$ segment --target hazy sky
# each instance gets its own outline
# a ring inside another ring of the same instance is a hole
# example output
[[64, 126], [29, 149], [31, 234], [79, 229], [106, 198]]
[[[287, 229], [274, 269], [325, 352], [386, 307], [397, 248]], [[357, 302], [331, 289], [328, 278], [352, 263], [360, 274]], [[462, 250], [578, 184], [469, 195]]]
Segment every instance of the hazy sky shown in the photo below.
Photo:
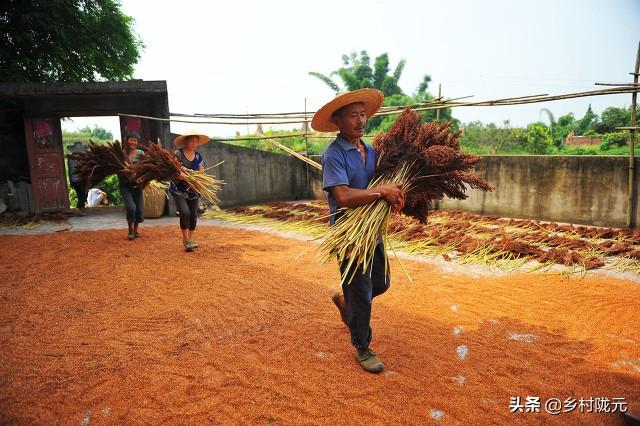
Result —
[[[640, 37], [640, 0], [465, 0], [433, 1], [376, 0], [360, 1], [288, 1], [270, 0], [196, 1], [122, 0], [122, 10], [135, 19], [135, 30], [146, 45], [133, 77], [146, 80], [167, 80], [170, 111], [184, 113], [256, 113], [302, 111], [306, 97], [308, 110], [315, 110], [334, 96], [324, 83], [306, 73], [316, 71], [328, 74], [341, 66], [341, 55], [366, 49], [372, 59], [386, 51], [393, 67], [403, 57], [407, 62], [399, 85], [406, 93], [413, 93], [426, 73], [432, 76], [430, 91], [435, 94], [440, 82], [446, 97], [473, 95], [476, 100], [544, 93], [556, 94], [597, 89], [593, 82], [630, 82]], [[631, 95], [616, 95], [510, 107], [467, 107], [454, 109], [454, 116], [464, 122], [478, 120], [500, 124], [507, 119], [515, 126], [542, 119], [539, 108], [547, 107], [557, 116], [570, 112], [582, 117], [590, 102], [598, 114], [608, 105], [629, 106]], [[236, 130], [246, 134], [247, 126], [205, 126], [174, 123], [171, 131], [179, 132], [191, 127], [214, 136], [233, 135]], [[98, 121], [94, 118], [63, 124], [66, 129], [95, 122], [111, 128], [116, 138], [117, 120]]]

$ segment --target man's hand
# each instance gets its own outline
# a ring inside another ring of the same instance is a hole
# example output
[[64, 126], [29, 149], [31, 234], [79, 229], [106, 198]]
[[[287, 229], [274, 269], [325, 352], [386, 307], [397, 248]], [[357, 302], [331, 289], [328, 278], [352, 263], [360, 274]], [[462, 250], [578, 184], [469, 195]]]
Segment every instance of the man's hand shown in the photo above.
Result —
[[406, 199], [406, 194], [401, 190], [401, 186], [398, 184], [387, 184], [375, 188], [375, 190], [378, 190], [389, 204], [392, 206], [392, 212], [397, 213], [403, 209]]
[[404, 192], [400, 192], [400, 195], [397, 202], [396, 203], [392, 205], [392, 211], [395, 215], [395, 213], [399, 213], [404, 207], [406, 200], [406, 193]]

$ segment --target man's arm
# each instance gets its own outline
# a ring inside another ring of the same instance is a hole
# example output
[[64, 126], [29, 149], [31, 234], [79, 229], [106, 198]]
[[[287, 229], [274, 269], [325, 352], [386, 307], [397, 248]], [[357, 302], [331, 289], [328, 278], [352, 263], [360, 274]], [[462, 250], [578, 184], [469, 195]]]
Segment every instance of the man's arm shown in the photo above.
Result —
[[370, 203], [382, 197], [393, 206], [393, 212], [399, 211], [404, 207], [405, 195], [398, 184], [388, 184], [372, 188], [362, 189], [352, 188], [346, 185], [337, 185], [329, 189], [336, 200], [338, 207], [347, 207], [349, 208], [356, 207]]

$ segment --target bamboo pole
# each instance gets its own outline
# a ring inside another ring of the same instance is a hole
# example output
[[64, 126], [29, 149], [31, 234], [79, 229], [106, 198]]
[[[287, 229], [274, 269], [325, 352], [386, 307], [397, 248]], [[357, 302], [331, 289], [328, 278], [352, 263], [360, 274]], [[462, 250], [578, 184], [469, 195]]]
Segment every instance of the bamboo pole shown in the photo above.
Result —
[[276, 141], [267, 138], [266, 140], [277, 147], [291, 155], [303, 161], [309, 165], [319, 170], [322, 170], [322, 166], [318, 163], [296, 152], [290, 148]]
[[[416, 112], [424, 111], [467, 106], [495, 106], [518, 105], [553, 101], [593, 96], [598, 96], [631, 93], [637, 93], [640, 89], [640, 85], [636, 84], [630, 84], [627, 86], [622, 86], [605, 89], [595, 90], [584, 92], [567, 93], [562, 95], [535, 95], [512, 98], [495, 99], [476, 102], [458, 102], [454, 100], [445, 100], [420, 104], [425, 106], [420, 106], [413, 108]], [[245, 122], [184, 120], [172, 118], [165, 118], [153, 117], [142, 115], [118, 113], [119, 116], [142, 118], [149, 120], [162, 121], [172, 121], [184, 123], [207, 124], [236, 125], [267, 124], [288, 124], [309, 123], [305, 116], [300, 120], [279, 119], [279, 121], [261, 121], [249, 122], [249, 118], [255, 118], [255, 115], [240, 115], [236, 116], [235, 120], [246, 120]], [[373, 115], [377, 117], [402, 113], [410, 105], [403, 105], [394, 110], [386, 110]]]
[[[636, 127], [637, 97], [637, 90], [632, 95], [630, 126], [632, 129], [630, 130], [629, 149], [629, 165], [628, 190], [627, 228], [635, 227], [634, 213], [635, 207], [635, 159]], [[636, 57], [636, 61], [634, 75], [634, 85], [637, 85], [640, 71], [640, 43], [639, 43]]]
[[596, 82], [595, 85], [604, 86], [635, 86], [639, 84], [637, 83], [602, 83]]
[[[441, 98], [442, 96], [441, 87], [441, 83], [439, 83], [438, 90], [438, 98]], [[439, 120], [440, 118], [440, 109], [437, 109], [436, 112], [436, 120]]]
[[[566, 94], [549, 96], [547, 95], [537, 95], [498, 99], [475, 102], [460, 102], [453, 100], [445, 100], [420, 104], [420, 106], [413, 108], [416, 112], [429, 110], [468, 106], [497, 106], [516, 105], [545, 102], [583, 97], [617, 94], [636, 93], [640, 90], [640, 85], [634, 84], [629, 85], [591, 91], [570, 93]], [[170, 121], [179, 122], [202, 124], [239, 125], [264, 124], [296, 124], [310, 121], [305, 119], [289, 120], [288, 118], [278, 119], [279, 121], [268, 122], [260, 121], [247, 121], [251, 118], [255, 118], [257, 116], [248, 114], [235, 116], [235, 120], [247, 120], [242, 122], [218, 121], [211, 121], [205, 120], [201, 121], [170, 118], [162, 118], [131, 114], [119, 113], [116, 115], [148, 119], [150, 120], [170, 122]], [[409, 106], [401, 106], [394, 110], [385, 110], [374, 115], [374, 117], [380, 116], [391, 115], [400, 113]]]
[[[305, 156], [309, 159], [309, 151], [308, 138], [307, 134], [309, 129], [307, 128], [308, 124], [303, 124], [304, 128], [305, 137]], [[309, 170], [309, 166], [308, 163], [305, 167], [306, 176], [307, 190], [308, 196], [311, 196], [311, 186]], [[307, 108], [307, 99], [305, 96], [304, 101], [305, 120], [307, 120], [306, 114]]]

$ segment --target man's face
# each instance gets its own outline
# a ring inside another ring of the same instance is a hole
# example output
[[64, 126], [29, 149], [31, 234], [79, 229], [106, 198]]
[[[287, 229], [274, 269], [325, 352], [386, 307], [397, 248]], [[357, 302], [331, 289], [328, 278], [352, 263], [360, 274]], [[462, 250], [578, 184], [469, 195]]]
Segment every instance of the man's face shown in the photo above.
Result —
[[365, 108], [363, 103], [358, 102], [346, 106], [340, 109], [333, 117], [334, 122], [340, 130], [340, 133], [348, 139], [354, 139], [362, 137], [365, 133], [365, 126], [367, 119]]

